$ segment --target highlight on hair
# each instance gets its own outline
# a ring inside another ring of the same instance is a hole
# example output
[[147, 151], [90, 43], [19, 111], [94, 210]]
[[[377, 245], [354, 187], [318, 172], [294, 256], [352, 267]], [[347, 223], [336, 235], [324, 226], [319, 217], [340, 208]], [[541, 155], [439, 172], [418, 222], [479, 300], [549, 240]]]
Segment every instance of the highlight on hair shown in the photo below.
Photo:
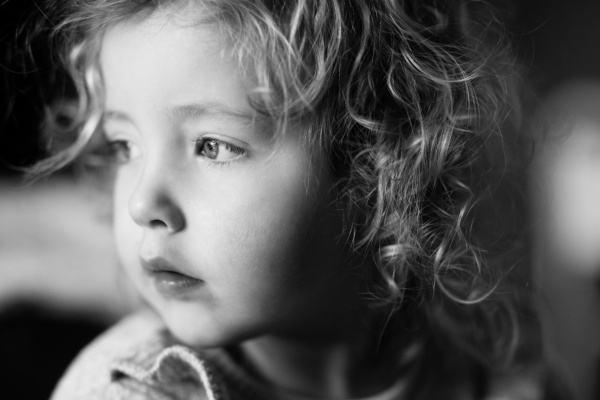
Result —
[[[102, 81], [97, 60], [103, 33], [113, 25], [133, 17], [141, 18], [159, 10], [176, 14], [180, 8], [197, 11], [188, 13], [200, 23], [215, 23], [228, 39], [232, 50], [254, 86], [249, 99], [256, 110], [274, 119], [276, 135], [284, 135], [293, 123], [302, 126], [308, 145], [326, 149], [339, 182], [340, 203], [348, 209], [347, 237], [357, 252], [373, 260], [374, 268], [363, 272], [369, 285], [364, 297], [375, 310], [383, 310], [392, 319], [401, 314], [415, 338], [427, 331], [424, 325], [434, 332], [425, 339], [457, 350], [458, 354], [467, 354], [483, 365], [508, 359], [517, 342], [517, 326], [510, 301], [504, 304], [497, 288], [514, 261], [490, 250], [512, 226], [501, 226], [511, 213], [498, 211], [492, 200], [520, 158], [513, 150], [521, 139], [507, 135], [506, 127], [519, 118], [514, 88], [517, 75], [507, 47], [486, 4], [476, 1], [406, 0], [207, 0], [192, 1], [161, 0], [72, 0], [48, 3], [59, 22], [53, 34], [64, 55], [64, 64], [77, 87], [77, 97], [50, 110], [47, 129], [55, 141], [65, 132], [76, 132], [75, 139], [32, 168], [33, 176], [48, 173], [71, 163], [85, 150], [102, 120]], [[70, 122], [66, 125], [55, 124], [57, 117], [66, 113]]]

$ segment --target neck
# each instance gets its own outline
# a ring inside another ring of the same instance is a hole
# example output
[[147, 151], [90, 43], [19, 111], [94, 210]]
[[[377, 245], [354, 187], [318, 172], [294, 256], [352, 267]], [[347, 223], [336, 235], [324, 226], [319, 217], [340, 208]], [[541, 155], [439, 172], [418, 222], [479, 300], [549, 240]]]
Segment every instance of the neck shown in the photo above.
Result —
[[381, 392], [391, 386], [397, 378], [394, 368], [389, 368], [389, 363], [384, 364], [380, 354], [373, 351], [372, 334], [363, 324], [363, 329], [354, 329], [337, 338], [331, 338], [321, 341], [310, 338], [275, 336], [265, 336], [248, 341], [239, 346], [251, 371], [261, 379], [269, 382], [282, 389], [309, 397], [330, 398], [340, 398], [365, 397]]

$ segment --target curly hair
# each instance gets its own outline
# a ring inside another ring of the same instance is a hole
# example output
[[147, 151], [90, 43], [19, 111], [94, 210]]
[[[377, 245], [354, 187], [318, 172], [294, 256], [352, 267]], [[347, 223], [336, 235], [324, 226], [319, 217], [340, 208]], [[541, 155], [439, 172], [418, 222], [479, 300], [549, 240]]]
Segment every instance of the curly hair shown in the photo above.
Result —
[[519, 77], [498, 23], [483, 2], [425, 0], [203, 0], [195, 2], [172, 0], [72, 0], [49, 3], [58, 22], [52, 31], [77, 90], [75, 101], [63, 100], [50, 109], [47, 128], [54, 143], [52, 154], [31, 169], [33, 175], [45, 174], [73, 162], [86, 148], [102, 120], [102, 79], [97, 61], [103, 33], [111, 26], [126, 19], [148, 15], [157, 9], [174, 10], [190, 6], [200, 11], [192, 15], [223, 30], [242, 69], [254, 85], [248, 99], [255, 109], [275, 120], [275, 135], [285, 135], [292, 124], [302, 125], [307, 145], [325, 149], [337, 179], [340, 202], [347, 211], [347, 238], [356, 251], [372, 259], [374, 268], [363, 273], [370, 286], [364, 297], [374, 309], [383, 310], [390, 327], [402, 318], [403, 331], [432, 345], [422, 345], [431, 359], [453, 347], [458, 355], [469, 355], [479, 366], [508, 360], [518, 341], [513, 307], [498, 291], [502, 276], [514, 263], [506, 253], [490, 250], [506, 232], [512, 233], [509, 213], [496, 210], [495, 197], [500, 186], [510, 186], [511, 171], [518, 173], [520, 155], [514, 151], [521, 138], [509, 135], [520, 117], [515, 85]]

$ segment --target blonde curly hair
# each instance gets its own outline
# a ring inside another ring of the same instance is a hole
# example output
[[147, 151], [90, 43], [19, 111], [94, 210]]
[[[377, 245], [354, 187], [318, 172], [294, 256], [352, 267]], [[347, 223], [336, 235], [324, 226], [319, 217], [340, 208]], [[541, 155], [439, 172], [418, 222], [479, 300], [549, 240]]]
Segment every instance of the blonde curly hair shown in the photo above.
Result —
[[[516, 136], [520, 106], [515, 89], [519, 77], [498, 23], [483, 2], [418, 0], [202, 0], [193, 3], [179, 0], [71, 0], [51, 5], [59, 22], [54, 28], [54, 37], [64, 56], [63, 63], [78, 89], [75, 101], [65, 100], [50, 108], [47, 129], [54, 143], [52, 154], [30, 170], [35, 177], [68, 165], [86, 150], [102, 119], [103, 87], [97, 59], [104, 30], [120, 21], [149, 14], [160, 8], [197, 7], [199, 22], [214, 23], [225, 33], [241, 67], [255, 85], [248, 98], [255, 109], [275, 121], [275, 135], [285, 135], [292, 124], [302, 125], [307, 145], [323, 148], [330, 156], [330, 164], [337, 177], [340, 204], [347, 209], [347, 237], [358, 253], [373, 260], [374, 268], [362, 272], [369, 284], [364, 300], [384, 315], [382, 325], [405, 332], [404, 349], [421, 342], [423, 358], [442, 366], [449, 362], [435, 357], [441, 353], [468, 355], [476, 366], [507, 364], [519, 338], [512, 300], [498, 293], [503, 277], [513, 264], [506, 247], [498, 245], [507, 232], [511, 246], [515, 243], [509, 212], [497, 211], [498, 203], [515, 205], [512, 199], [495, 202], [497, 194], [515, 183], [513, 173], [519, 173], [521, 137]], [[434, 376], [426, 371], [421, 376]]]

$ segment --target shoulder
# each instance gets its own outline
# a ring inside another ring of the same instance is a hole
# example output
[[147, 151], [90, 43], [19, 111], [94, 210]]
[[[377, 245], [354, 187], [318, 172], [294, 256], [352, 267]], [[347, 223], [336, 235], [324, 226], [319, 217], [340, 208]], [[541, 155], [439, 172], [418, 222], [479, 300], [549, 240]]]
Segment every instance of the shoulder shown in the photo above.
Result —
[[[84, 399], [88, 400], [113, 399], [178, 399], [188, 385], [171, 385], [171, 391], [168, 384], [163, 385], [148, 378], [127, 375], [127, 369], [138, 370], [150, 369], [156, 357], [164, 350], [173, 344], [162, 323], [152, 312], [144, 311], [127, 317], [101, 335], [85, 348], [75, 359], [59, 382], [52, 396], [52, 400], [69, 400]], [[203, 390], [194, 390], [197, 399], [206, 398]], [[120, 364], [125, 367], [125, 373], [119, 369]]]

